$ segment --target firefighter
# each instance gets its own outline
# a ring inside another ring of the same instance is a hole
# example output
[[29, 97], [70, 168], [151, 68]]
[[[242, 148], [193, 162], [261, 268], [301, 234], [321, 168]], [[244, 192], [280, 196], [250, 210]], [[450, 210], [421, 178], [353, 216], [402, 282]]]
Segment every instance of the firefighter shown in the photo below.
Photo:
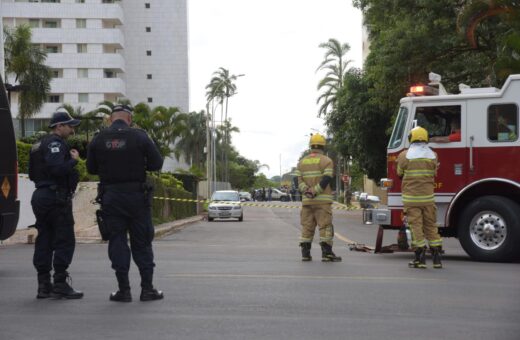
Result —
[[299, 161], [295, 174], [298, 179], [298, 187], [303, 194], [301, 217], [302, 232], [301, 233], [300, 245], [302, 253], [302, 261], [311, 261], [311, 246], [317, 224], [319, 226], [320, 240], [320, 244], [322, 251], [322, 262], [340, 262], [342, 259], [334, 254], [332, 250], [334, 231], [332, 220], [332, 190], [330, 184], [332, 180], [333, 172], [333, 161], [322, 153], [326, 143], [325, 138], [319, 134], [313, 134], [310, 139], [310, 154]]
[[402, 198], [406, 217], [412, 233], [412, 246], [415, 247], [415, 259], [408, 264], [413, 268], [426, 268], [425, 256], [426, 250], [426, 240], [428, 240], [433, 259], [433, 268], [442, 268], [441, 259], [441, 252], [442, 240], [439, 234], [436, 225], [436, 208], [434, 198], [434, 179], [438, 167], [437, 154], [428, 147], [428, 133], [424, 128], [417, 126], [410, 131], [409, 136], [410, 145], [409, 149], [400, 153], [397, 159], [397, 174], [402, 180]]

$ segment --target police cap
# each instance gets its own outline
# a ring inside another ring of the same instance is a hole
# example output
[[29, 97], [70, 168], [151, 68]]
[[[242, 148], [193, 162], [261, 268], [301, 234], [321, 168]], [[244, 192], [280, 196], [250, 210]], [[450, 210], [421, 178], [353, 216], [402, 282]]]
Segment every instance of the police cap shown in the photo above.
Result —
[[125, 112], [130, 114], [131, 116], [133, 112], [133, 108], [131, 106], [123, 104], [118, 104], [113, 107], [111, 113], [120, 112]]
[[73, 126], [77, 126], [80, 124], [80, 120], [75, 119], [67, 112], [61, 111], [60, 111], [53, 113], [53, 114], [48, 127], [52, 128], [60, 124], [65, 125]]

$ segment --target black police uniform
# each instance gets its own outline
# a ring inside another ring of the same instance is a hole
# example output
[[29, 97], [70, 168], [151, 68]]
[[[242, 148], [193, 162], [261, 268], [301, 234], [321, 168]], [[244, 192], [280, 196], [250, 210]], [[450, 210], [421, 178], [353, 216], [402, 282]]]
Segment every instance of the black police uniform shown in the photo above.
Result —
[[62, 138], [55, 134], [51, 134], [33, 145], [30, 153], [29, 172], [30, 179], [35, 183], [36, 189], [33, 193], [31, 203], [36, 219], [36, 226], [38, 233], [35, 243], [35, 249], [33, 263], [38, 273], [39, 288], [37, 298], [49, 297], [53, 288], [50, 282], [50, 272], [54, 267], [54, 289], [57, 283], [63, 284], [65, 290], [57, 293], [64, 293], [66, 298], [79, 298], [84, 295], [80, 292], [75, 292], [64, 282], [68, 276], [67, 269], [71, 263], [75, 248], [74, 222], [72, 208], [72, 196], [76, 189], [79, 177], [75, 167], [78, 161], [71, 158], [70, 149]]
[[[156, 171], [162, 169], [163, 159], [154, 143], [143, 130], [129, 127], [123, 120], [115, 120], [110, 127], [103, 130], [93, 139], [88, 148], [87, 165], [88, 172], [92, 174], [98, 174], [100, 178], [101, 204], [104, 220], [110, 231], [109, 240], [109, 256], [119, 284], [119, 293], [124, 292], [129, 300], [113, 299], [113, 295], [110, 300], [123, 301], [131, 301], [128, 273], [130, 268], [131, 254], [140, 271], [142, 292], [141, 299], [143, 301], [143, 291], [154, 291], [152, 283], [154, 263], [154, 257], [152, 247], [154, 232], [151, 215], [151, 188], [146, 187], [146, 171]], [[127, 230], [130, 235], [131, 251], [128, 245]]]

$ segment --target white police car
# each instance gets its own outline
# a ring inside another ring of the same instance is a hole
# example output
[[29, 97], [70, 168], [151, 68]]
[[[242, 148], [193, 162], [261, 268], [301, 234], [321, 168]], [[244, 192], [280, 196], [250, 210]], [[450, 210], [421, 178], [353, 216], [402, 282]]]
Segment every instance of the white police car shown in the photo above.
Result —
[[215, 191], [212, 196], [208, 208], [208, 221], [212, 221], [216, 218], [227, 219], [232, 218], [236, 218], [240, 221], [243, 221], [243, 209], [241, 205], [239, 194], [237, 191], [227, 190], [221, 191]]

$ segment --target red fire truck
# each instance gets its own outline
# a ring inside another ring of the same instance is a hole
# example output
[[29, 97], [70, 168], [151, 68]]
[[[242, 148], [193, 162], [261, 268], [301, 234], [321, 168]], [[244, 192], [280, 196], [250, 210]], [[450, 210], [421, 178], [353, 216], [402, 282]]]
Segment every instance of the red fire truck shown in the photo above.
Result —
[[510, 75], [502, 88], [471, 88], [463, 84], [459, 85], [460, 94], [446, 94], [438, 75], [430, 74], [431, 86], [413, 86], [407, 97], [401, 99], [399, 111], [388, 146], [387, 155], [387, 178], [381, 180], [380, 186], [388, 191], [388, 206], [378, 206], [378, 197], [362, 195], [363, 219], [365, 224], [379, 224], [380, 228], [375, 250], [381, 249], [382, 234], [385, 229], [403, 229], [401, 181], [396, 174], [396, 159], [399, 153], [409, 146], [408, 133], [416, 125], [426, 128], [430, 136], [429, 146], [437, 153], [440, 164], [435, 181], [435, 199], [437, 207], [437, 223], [442, 236], [458, 238], [463, 248], [473, 259], [483, 261], [509, 261], [520, 257], [520, 141], [519, 137], [520, 75]]

